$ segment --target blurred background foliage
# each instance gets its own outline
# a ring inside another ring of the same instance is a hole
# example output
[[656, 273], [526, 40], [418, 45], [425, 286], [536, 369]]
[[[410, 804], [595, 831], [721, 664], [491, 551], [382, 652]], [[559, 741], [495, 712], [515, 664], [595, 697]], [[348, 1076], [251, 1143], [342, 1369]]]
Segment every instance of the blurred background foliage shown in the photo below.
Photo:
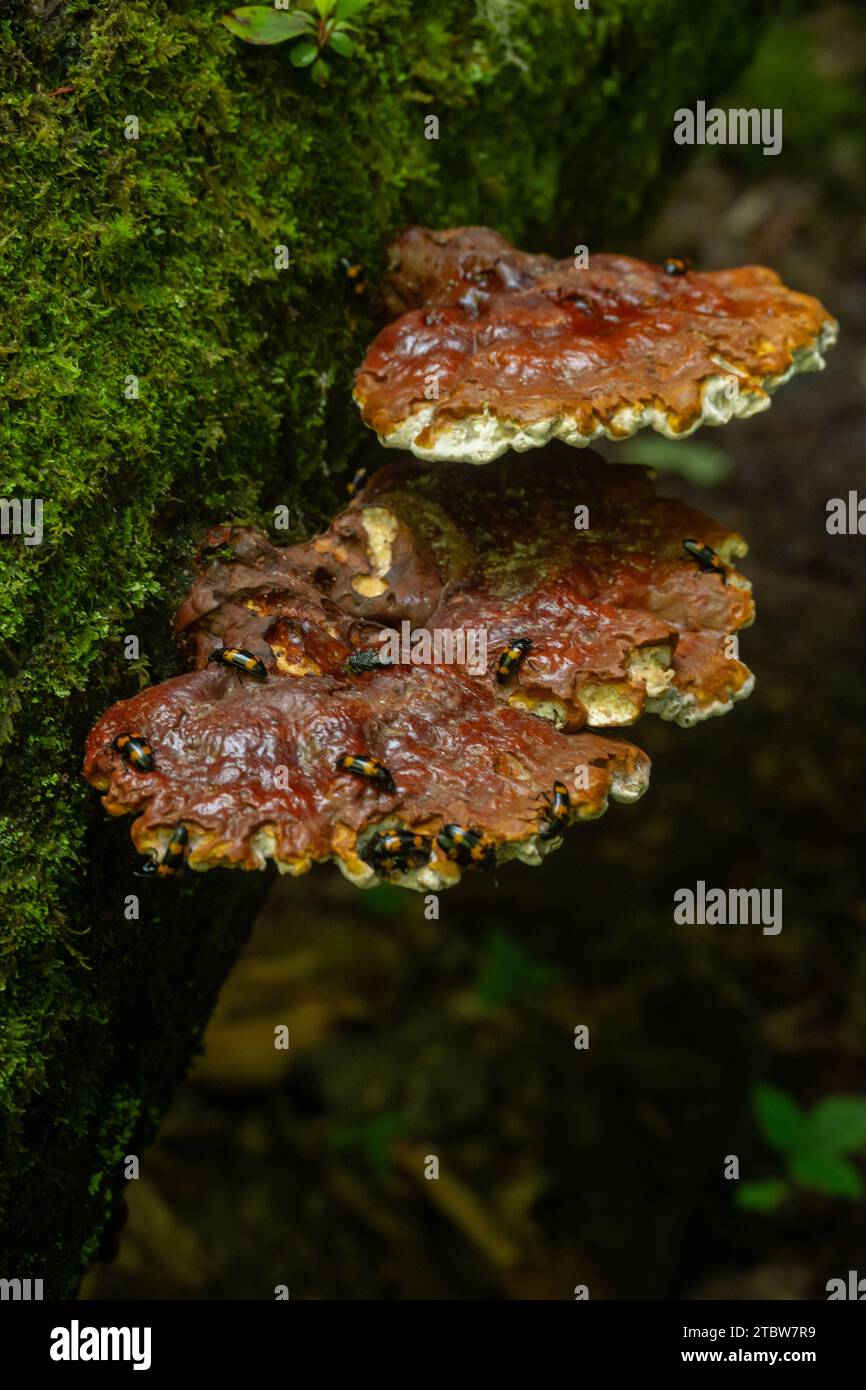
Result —
[[[690, 497], [749, 538], [759, 620], [740, 645], [758, 680], [753, 696], [729, 715], [688, 731], [645, 718], [633, 735], [654, 759], [653, 784], [644, 800], [575, 830], [541, 872], [514, 865], [466, 880], [428, 921], [423, 898], [386, 887], [361, 895], [330, 870], [275, 883], [250, 945], [225, 989], [201, 1058], [127, 1194], [131, 1218], [85, 1286], [85, 1297], [269, 1298], [284, 1283], [294, 1298], [568, 1298], [584, 1282], [593, 1298], [824, 1297], [825, 1282], [863, 1264], [866, 1206], [863, 1201], [866, 986], [863, 774], [866, 758], [864, 538], [826, 535], [826, 501], [863, 485], [866, 446], [866, 16], [860, 4], [788, 7], [725, 104], [783, 107], [784, 149], [776, 159], [745, 148], [706, 149], [683, 176], [650, 232], [626, 251], [691, 255], [699, 267], [765, 262], [796, 287], [818, 294], [840, 318], [843, 334], [825, 375], [789, 385], [768, 413], [679, 445], [648, 437], [605, 450], [609, 458], [653, 463], [664, 490]], [[672, 892], [701, 878], [713, 886], [783, 887], [784, 928], [772, 938], [755, 927], [675, 926]], [[816, 1182], [789, 1129], [840, 1104], [849, 1124], [835, 1151], [846, 1167]], [[740, 1158], [740, 1184], [724, 1179], [726, 1156]], [[290, 1049], [273, 1047], [278, 1025], [290, 1027]], [[440, 1179], [424, 1178], [430, 1156], [439, 1158]], [[589, 1048], [574, 1046], [578, 1026], [589, 1028]]]

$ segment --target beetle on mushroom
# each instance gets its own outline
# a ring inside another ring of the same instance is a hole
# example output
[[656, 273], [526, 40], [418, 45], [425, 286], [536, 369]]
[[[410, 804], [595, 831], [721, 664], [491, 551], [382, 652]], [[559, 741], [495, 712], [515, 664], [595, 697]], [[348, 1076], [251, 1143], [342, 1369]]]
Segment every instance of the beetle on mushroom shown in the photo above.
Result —
[[[632, 801], [647, 787], [648, 759], [632, 744], [604, 737], [650, 711], [686, 725], [728, 708], [751, 689], [751, 674], [725, 647], [727, 637], [752, 620], [750, 586], [733, 564], [746, 548], [741, 538], [674, 499], [659, 498], [645, 469], [613, 470], [596, 456], [552, 444], [529, 476], [516, 456], [487, 471], [401, 460], [373, 474], [325, 533], [286, 548], [251, 530], [233, 528], [230, 547], [201, 558], [201, 571], [175, 622], [193, 670], [109, 709], [89, 740], [86, 770], [112, 813], [134, 812], [134, 843], [172, 880], [181, 861], [170, 843], [178, 821], [186, 832], [184, 868], [261, 867], [273, 859], [282, 873], [300, 873], [330, 858], [359, 887], [384, 879], [425, 892], [454, 885], [464, 871], [513, 858], [535, 865], [560, 844], [567, 826], [603, 813], [609, 800]], [[448, 662], [382, 664], [374, 649], [356, 645], [384, 608], [395, 623], [408, 614], [427, 631], [484, 626], [496, 654], [493, 675]], [[111, 744], [131, 730], [145, 730], [157, 754], [153, 776], [129, 776]], [[725, 561], [728, 585], [686, 558], [682, 538], [697, 535]], [[594, 527], [578, 531], [562, 524], [574, 494], [588, 499]], [[354, 581], [377, 568], [381, 578], [377, 597], [367, 598]], [[213, 682], [210, 657], [240, 682]]]
[[[698, 273], [678, 257], [656, 267], [624, 257], [593, 257], [587, 269], [519, 252], [488, 228], [433, 233], [416, 227], [397, 239], [384, 300], [397, 319], [376, 339], [358, 376], [355, 398], [385, 444], [403, 443], [434, 465], [405, 458], [372, 474], [361, 468], [349, 485], [349, 504], [322, 534], [295, 546], [276, 547], [261, 533], [232, 527], [229, 546], [208, 555], [175, 624], [195, 669], [110, 709], [90, 735], [85, 770], [113, 815], [134, 812], [133, 839], [160, 877], [217, 867], [262, 868], [270, 860], [292, 875], [330, 858], [359, 887], [385, 879], [423, 891], [452, 886], [464, 871], [513, 858], [535, 865], [560, 844], [567, 826], [603, 814], [609, 800], [634, 801], [646, 788], [650, 764], [639, 748], [598, 731], [622, 729], [647, 711], [686, 726], [729, 709], [752, 690], [753, 676], [738, 659], [734, 634], [754, 620], [751, 588], [735, 564], [747, 552], [743, 538], [676, 499], [656, 496], [652, 476], [637, 464], [621, 470], [570, 448], [604, 432], [618, 438], [647, 423], [674, 436], [767, 406], [770, 393], [796, 370], [818, 370], [837, 326], [816, 300], [787, 290], [769, 270]], [[430, 662], [384, 660], [384, 647], [359, 646], [359, 634], [398, 623], [414, 635], [485, 633], [497, 658], [479, 671], [449, 663], [430, 641]], [[445, 337], [454, 348], [436, 400], [419, 385]], [[588, 351], [581, 371], [561, 369], [560, 355], [597, 342], [604, 313], [606, 352]], [[516, 455], [559, 434], [528, 471]], [[466, 469], [465, 461], [487, 462], [511, 447], [516, 454], [491, 469]], [[571, 526], [574, 496], [580, 497], [592, 524]], [[211, 664], [237, 673], [239, 687], [209, 677]], [[663, 404], [646, 402], [650, 377]], [[508, 367], [509, 342], [521, 361]]]

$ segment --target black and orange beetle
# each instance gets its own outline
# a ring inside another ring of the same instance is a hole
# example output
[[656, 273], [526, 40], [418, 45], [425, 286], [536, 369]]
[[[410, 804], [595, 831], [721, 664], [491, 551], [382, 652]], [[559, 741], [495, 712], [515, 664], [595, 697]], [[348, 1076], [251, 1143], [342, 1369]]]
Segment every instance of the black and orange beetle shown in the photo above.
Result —
[[692, 268], [692, 262], [688, 258], [682, 257], [670, 257], [665, 260], [663, 267], [666, 274], [673, 276], [678, 276], [687, 274]]
[[464, 867], [476, 866], [481, 867], [490, 863], [495, 859], [495, 848], [492, 841], [478, 829], [462, 827], [456, 824], [451, 823], [443, 826], [436, 836], [436, 842], [447, 858]]
[[359, 467], [346, 487], [346, 492], [350, 499], [355, 497], [364, 485], [368, 474], [368, 469], [365, 467]]
[[152, 855], [147, 858], [138, 873], [143, 876], [156, 875], [160, 877], [176, 876], [183, 872], [185, 861], [185, 855], [189, 837], [185, 826], [178, 824], [175, 828], [167, 845], [162, 860], [158, 862]]
[[344, 268], [347, 279], [352, 282], [355, 294], [362, 297], [366, 291], [366, 284], [363, 278], [364, 273], [363, 268], [359, 263], [352, 263], [345, 257], [341, 257], [340, 262]]
[[345, 753], [338, 758], [336, 764], [337, 770], [349, 772], [370, 782], [388, 793], [395, 793], [397, 789], [390, 772], [382, 762], [374, 757], [367, 755], [360, 755]]
[[153, 751], [147, 740], [139, 734], [126, 732], [118, 735], [113, 741], [113, 746], [121, 755], [126, 762], [139, 771], [146, 772], [152, 771], [154, 766]]
[[694, 539], [690, 538], [683, 540], [683, 546], [690, 557], [696, 561], [703, 570], [717, 574], [725, 585], [728, 583], [726, 566], [714, 549], [707, 544]]
[[374, 833], [361, 853], [361, 857], [377, 873], [384, 876], [397, 873], [406, 873], [429, 862], [432, 852], [432, 841], [430, 837], [407, 829], [393, 828]]
[[262, 661], [248, 650], [231, 647], [224, 647], [212, 651], [208, 657], [208, 664], [215, 663], [234, 670], [240, 677], [241, 673], [249, 675], [259, 680], [267, 679], [267, 671]]
[[499, 657], [496, 670], [496, 680], [498, 684], [504, 684], [517, 672], [522, 662], [532, 646], [530, 639], [521, 637], [510, 641]]
[[539, 837], [543, 840], [552, 839], [562, 834], [569, 821], [571, 810], [570, 796], [565, 784], [558, 780], [553, 783], [552, 792], [544, 792], [541, 796], [546, 805], [547, 813], [543, 815], [539, 825]]

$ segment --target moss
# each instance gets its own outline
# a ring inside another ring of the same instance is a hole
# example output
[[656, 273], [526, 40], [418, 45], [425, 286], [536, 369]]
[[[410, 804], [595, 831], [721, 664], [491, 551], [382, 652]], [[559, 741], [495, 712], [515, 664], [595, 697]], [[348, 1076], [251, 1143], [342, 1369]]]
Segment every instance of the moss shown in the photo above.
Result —
[[[216, 519], [257, 519], [279, 501], [315, 518], [336, 501], [343, 475], [365, 443], [348, 399], [351, 372], [373, 328], [374, 291], [357, 297], [340, 261], [362, 262], [368, 285], [375, 286], [388, 239], [403, 222], [489, 222], [528, 248], [621, 245], [652, 204], [675, 151], [670, 136], [673, 107], [709, 95], [748, 55], [759, 7], [746, 19], [737, 0], [703, 11], [690, 0], [595, 0], [586, 14], [567, 0], [441, 0], [434, 13], [422, 0], [380, 0], [363, 13], [358, 51], [322, 90], [290, 66], [286, 50], [244, 47], [216, 22], [222, 4], [72, 0], [56, 8], [17, 1], [0, 24], [6, 79], [0, 111], [7, 224], [0, 234], [4, 286], [2, 495], [45, 499], [45, 540], [37, 547], [9, 539], [0, 552], [0, 713], [3, 1008], [1, 1070], [4, 1274], [43, 1277], [52, 1297], [72, 1290], [113, 1203], [123, 1153], [140, 1152], [187, 1063], [265, 886], [261, 876], [213, 875], [175, 889], [134, 880], [126, 824], [108, 824], [79, 778], [83, 735], [104, 705], [175, 669], [167, 625], [197, 538]], [[125, 661], [122, 638], [132, 631], [142, 642], [139, 661]], [[140, 893], [141, 922], [124, 919], [124, 898]], [[423, 139], [425, 114], [439, 116], [440, 140]], [[290, 270], [274, 269], [274, 246], [290, 248]], [[139, 140], [124, 138], [126, 116], [139, 117]], [[139, 378], [138, 399], [124, 394], [129, 376]]]

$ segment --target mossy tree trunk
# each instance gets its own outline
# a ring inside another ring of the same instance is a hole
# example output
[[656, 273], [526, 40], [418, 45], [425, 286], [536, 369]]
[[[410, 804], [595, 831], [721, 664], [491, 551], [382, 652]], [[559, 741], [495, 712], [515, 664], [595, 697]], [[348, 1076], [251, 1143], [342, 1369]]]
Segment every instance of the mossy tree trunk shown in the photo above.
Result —
[[[7, 224], [2, 234], [4, 414], [0, 461], [3, 498], [44, 498], [44, 541], [31, 547], [11, 535], [0, 550], [0, 755], [2, 759], [0, 1101], [3, 1113], [1, 1275], [43, 1277], [48, 1297], [72, 1293], [120, 1194], [124, 1155], [140, 1154], [193, 1053], [221, 982], [248, 930], [265, 887], [264, 876], [216, 873], [175, 885], [136, 880], [127, 824], [109, 823], [80, 776], [83, 736], [105, 705], [177, 670], [168, 621], [187, 574], [194, 544], [216, 520], [267, 520], [278, 502], [293, 508], [298, 537], [339, 499], [345, 473], [368, 445], [349, 400], [351, 373], [374, 328], [375, 290], [388, 240], [405, 222], [492, 224], [529, 249], [622, 249], [681, 152], [672, 144], [673, 109], [711, 96], [749, 54], [762, 8], [731, 0], [596, 0], [583, 12], [569, 0], [376, 0], [362, 14], [356, 55], [333, 61], [333, 81], [323, 89], [289, 63], [287, 50], [243, 46], [218, 24], [220, 1], [19, 0], [0, 22], [5, 79], [0, 108]], [[288, 247], [289, 269], [275, 268], [275, 247]], [[429, 114], [439, 118], [438, 140], [424, 138]], [[129, 920], [129, 894], [140, 898], [140, 920]]]

